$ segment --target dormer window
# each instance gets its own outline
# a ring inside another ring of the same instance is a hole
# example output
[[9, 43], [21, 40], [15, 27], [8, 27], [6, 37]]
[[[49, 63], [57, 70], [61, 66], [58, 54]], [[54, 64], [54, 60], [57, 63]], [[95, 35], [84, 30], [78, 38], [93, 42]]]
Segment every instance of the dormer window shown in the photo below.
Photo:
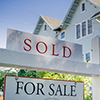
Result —
[[85, 2], [82, 2], [81, 5], [81, 12], [84, 12], [86, 10], [86, 6]]
[[48, 30], [47, 29], [47, 25], [45, 23], [44, 27], [44, 31]]
[[61, 35], [61, 39], [65, 39], [65, 32], [62, 32]]
[[85, 11], [85, 3], [83, 3], [82, 6], [82, 12]]

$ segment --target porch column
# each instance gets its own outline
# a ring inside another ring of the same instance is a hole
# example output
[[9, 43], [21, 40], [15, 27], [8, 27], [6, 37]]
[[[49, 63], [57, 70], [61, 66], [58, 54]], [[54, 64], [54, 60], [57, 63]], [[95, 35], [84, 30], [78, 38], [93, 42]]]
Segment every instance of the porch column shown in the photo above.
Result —
[[[91, 51], [92, 53], [91, 52], [92, 58], [91, 62], [95, 64], [100, 64], [100, 36], [96, 36], [93, 40], [92, 38], [91, 45]], [[94, 75], [92, 77], [92, 81], [93, 95], [93, 100], [100, 100], [100, 76]], [[99, 70], [100, 72], [100, 69]]]

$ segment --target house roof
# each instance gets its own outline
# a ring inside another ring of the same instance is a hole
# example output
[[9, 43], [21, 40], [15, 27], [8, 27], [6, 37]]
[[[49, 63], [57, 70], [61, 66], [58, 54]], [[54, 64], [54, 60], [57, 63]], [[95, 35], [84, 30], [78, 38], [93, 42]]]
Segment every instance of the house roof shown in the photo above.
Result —
[[100, 16], [100, 11], [96, 13], [90, 18], [92, 18]]
[[52, 30], [56, 28], [62, 24], [62, 22], [63, 21], [52, 18], [41, 15], [40, 16], [40, 17], [37, 24], [35, 29], [34, 34], [38, 34], [39, 33], [42, 26], [44, 22], [48, 25], [49, 25], [49, 26]]
[[[65, 27], [69, 25], [72, 18], [73, 18], [73, 14], [75, 13], [76, 9], [79, 4], [79, 2], [82, 0], [73, 0], [73, 1], [64, 19], [62, 23], [62, 28], [67, 28]], [[86, 2], [88, 2], [96, 8], [99, 8], [100, 10], [100, 0], [86, 0]]]
[[53, 29], [54, 29], [61, 25], [62, 21], [60, 20], [59, 20], [52, 18], [44, 16], [41, 15], [41, 16], [48, 25]]
[[100, 0], [90, 0], [90, 1], [99, 7], [100, 7]]
[[[73, 14], [75, 13], [76, 9], [78, 6], [81, 0], [73, 0], [73, 1], [65, 17], [63, 21], [48, 17], [41, 15], [35, 29], [34, 34], [38, 34], [44, 22], [45, 22], [49, 25], [51, 29], [56, 31], [59, 30], [64, 29], [69, 25], [72, 18], [73, 18]], [[96, 8], [99, 8], [100, 10], [100, 0], [86, 0], [86, 2], [88, 2]], [[99, 14], [100, 12], [97, 13], [90, 17], [93, 17]]]

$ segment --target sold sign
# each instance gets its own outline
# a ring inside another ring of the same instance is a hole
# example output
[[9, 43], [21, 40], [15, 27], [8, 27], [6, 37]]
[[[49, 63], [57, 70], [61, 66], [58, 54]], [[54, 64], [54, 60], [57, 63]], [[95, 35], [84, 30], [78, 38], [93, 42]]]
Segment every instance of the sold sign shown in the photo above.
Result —
[[62, 58], [68, 59], [76, 61], [82, 61], [82, 46], [78, 44], [72, 43], [65, 41], [55, 39], [42, 36], [31, 34], [15, 30], [9, 29], [8, 28], [7, 41], [7, 49], [13, 50], [15, 51], [28, 53], [33, 54], [37, 54], [47, 56]]
[[[36, 51], [40, 54], [46, 54], [46, 53], [48, 50], [48, 46], [45, 42], [41, 41], [40, 40], [37, 44], [36, 42], [36, 47], [35, 45]], [[63, 50], [63, 57], [68, 58], [70, 57], [72, 53], [70, 48], [66, 46], [62, 46]], [[23, 49], [28, 52], [32, 50], [32, 46], [31, 45], [27, 43], [27, 41], [31, 43], [32, 40], [30, 39], [25, 39], [24, 42], [25, 45], [29, 47], [28, 50], [24, 45]], [[59, 54], [55, 53], [55, 49], [56, 47], [55, 46], [57, 45], [53, 44], [52, 45], [52, 54], [51, 52], [52, 56], [59, 56]], [[44, 51], [41, 51], [39, 48], [39, 44], [43, 45], [44, 47]], [[69, 51], [68, 56], [65, 55], [66, 50], [68, 50]]]

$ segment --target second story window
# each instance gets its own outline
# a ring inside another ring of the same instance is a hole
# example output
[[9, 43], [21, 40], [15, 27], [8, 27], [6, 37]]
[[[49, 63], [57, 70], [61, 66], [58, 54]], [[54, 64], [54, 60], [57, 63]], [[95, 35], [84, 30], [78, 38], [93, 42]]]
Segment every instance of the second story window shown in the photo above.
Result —
[[74, 38], [78, 39], [88, 36], [93, 33], [93, 29], [92, 20], [87, 20], [85, 21], [78, 24], [76, 24], [75, 29], [76, 27], [75, 35], [76, 33], [76, 37]]
[[61, 35], [61, 39], [64, 39], [65, 37], [65, 32], [62, 32]]
[[92, 32], [92, 20], [88, 20], [88, 34], [91, 34]]
[[80, 38], [80, 24], [76, 25], [76, 33], [77, 39]]
[[83, 13], [84, 10], [85, 12], [85, 2], [83, 2], [81, 6], [82, 8], [81, 7]]
[[48, 30], [47, 29], [47, 25], [45, 23], [44, 27], [44, 31]]
[[82, 37], [86, 36], [86, 21], [82, 23]]

